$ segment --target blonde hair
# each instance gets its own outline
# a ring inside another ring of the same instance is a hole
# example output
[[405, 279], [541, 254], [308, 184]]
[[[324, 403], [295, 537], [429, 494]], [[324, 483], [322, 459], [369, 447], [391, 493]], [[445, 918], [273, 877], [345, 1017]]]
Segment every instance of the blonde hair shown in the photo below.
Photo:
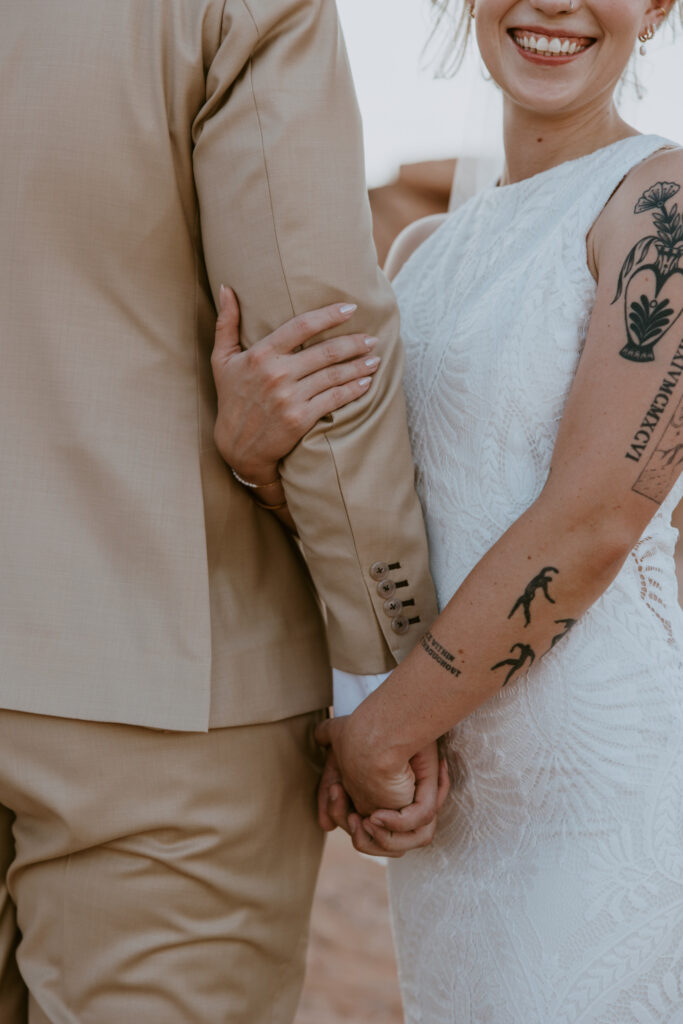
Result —
[[[430, 0], [435, 17], [434, 27], [427, 45], [437, 49], [437, 73], [444, 78], [455, 73], [462, 63], [472, 31], [471, 4], [470, 0]], [[677, 12], [681, 25], [683, 25], [683, 0], [674, 0], [667, 15], [667, 23], [674, 27], [673, 11]], [[442, 33], [444, 24], [449, 26], [445, 40]]]

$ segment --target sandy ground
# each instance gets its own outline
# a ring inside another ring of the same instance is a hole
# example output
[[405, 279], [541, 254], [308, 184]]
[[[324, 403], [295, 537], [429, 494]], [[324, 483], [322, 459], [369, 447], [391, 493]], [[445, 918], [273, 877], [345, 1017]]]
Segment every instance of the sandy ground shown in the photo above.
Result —
[[403, 1024], [393, 951], [383, 866], [355, 852], [345, 834], [337, 829], [327, 841], [313, 913], [306, 982], [295, 1024]]

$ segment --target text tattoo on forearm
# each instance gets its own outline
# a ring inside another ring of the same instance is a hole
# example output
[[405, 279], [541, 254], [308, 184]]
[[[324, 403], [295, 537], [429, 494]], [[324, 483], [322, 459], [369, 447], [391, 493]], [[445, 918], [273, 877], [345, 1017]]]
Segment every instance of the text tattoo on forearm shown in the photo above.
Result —
[[427, 632], [421, 641], [421, 646], [432, 659], [450, 674], [456, 677], [461, 676], [461, 670], [457, 668], [454, 664], [455, 659], [454, 655], [435, 639], [431, 632]]

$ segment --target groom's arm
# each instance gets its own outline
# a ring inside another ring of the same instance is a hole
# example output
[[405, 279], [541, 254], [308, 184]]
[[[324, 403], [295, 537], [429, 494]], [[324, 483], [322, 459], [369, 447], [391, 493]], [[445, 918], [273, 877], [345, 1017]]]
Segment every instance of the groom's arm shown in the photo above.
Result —
[[315, 584], [327, 607], [329, 647], [333, 666], [351, 673], [379, 673], [390, 669], [408, 653], [437, 614], [421, 511], [414, 489], [413, 463], [407, 436], [402, 388], [403, 356], [394, 296], [376, 261], [365, 182], [359, 116], [334, 0], [230, 0], [225, 5], [221, 41], [207, 74], [207, 101], [196, 123], [194, 163], [207, 268], [215, 297], [222, 282], [234, 288], [240, 304], [242, 341], [247, 347], [293, 316], [338, 301], [356, 302], [359, 308], [349, 325], [378, 337], [382, 362], [368, 394], [315, 427], [284, 461], [282, 472], [287, 497]]

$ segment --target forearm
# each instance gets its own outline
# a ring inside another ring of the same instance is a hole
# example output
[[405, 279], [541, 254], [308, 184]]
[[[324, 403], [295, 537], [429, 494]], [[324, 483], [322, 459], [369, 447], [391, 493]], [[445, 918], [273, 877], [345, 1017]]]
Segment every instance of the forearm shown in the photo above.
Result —
[[387, 765], [399, 763], [442, 735], [506, 685], [512, 685], [562, 639], [571, 627], [611, 584], [636, 538], [634, 523], [620, 525], [614, 516], [606, 530], [607, 515], [585, 511], [580, 517], [560, 491], [546, 493], [512, 526], [475, 567], [417, 647], [351, 718], [359, 746], [384, 752]]

